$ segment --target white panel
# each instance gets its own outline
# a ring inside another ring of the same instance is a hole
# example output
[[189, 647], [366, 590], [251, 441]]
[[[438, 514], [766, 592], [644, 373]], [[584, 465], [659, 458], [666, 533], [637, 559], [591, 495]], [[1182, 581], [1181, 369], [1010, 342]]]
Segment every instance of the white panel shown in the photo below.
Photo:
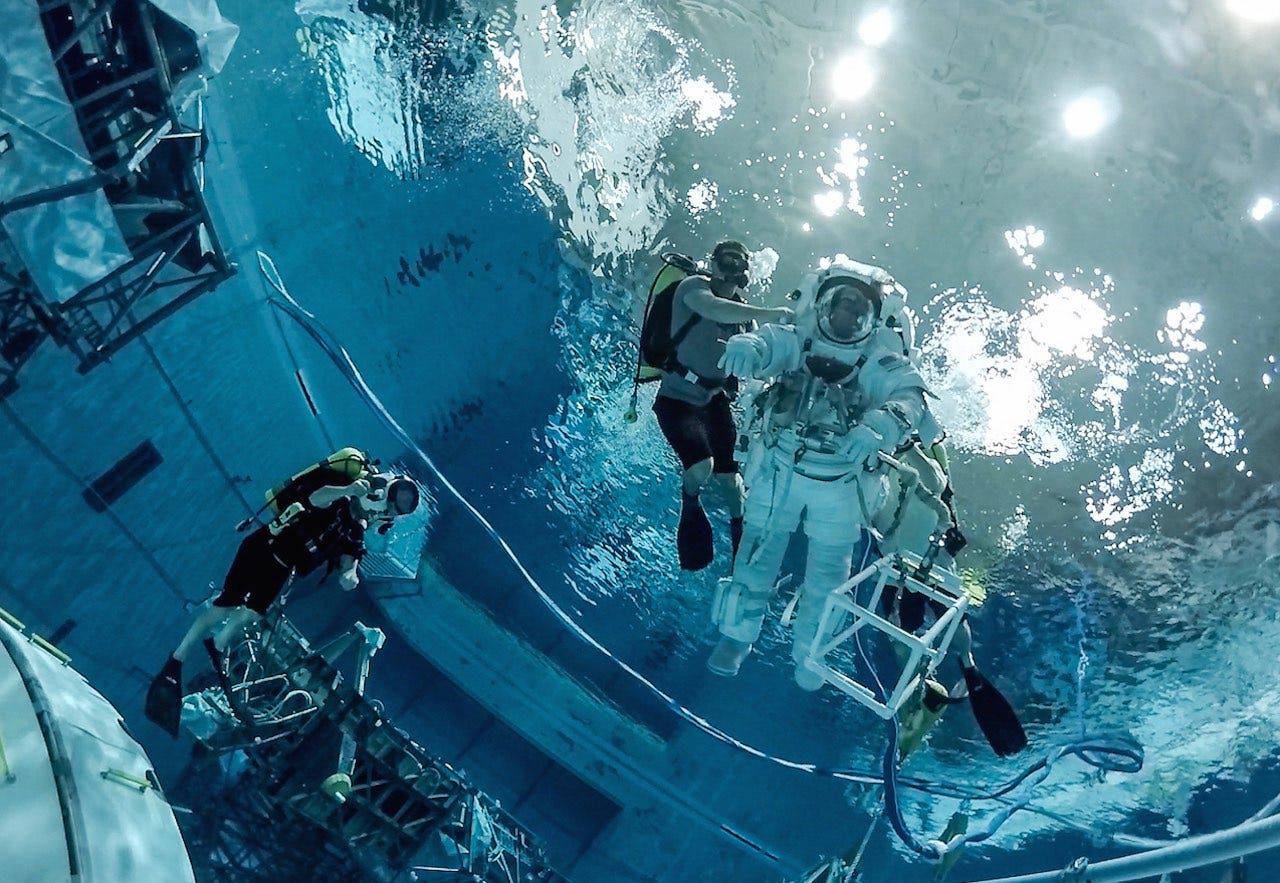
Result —
[[[4, 880], [59, 881], [67, 879], [70, 868], [61, 811], [46, 745], [21, 676], [10, 655], [0, 643], [0, 738], [14, 781], [7, 782], [0, 778], [0, 829], [5, 833], [0, 839], [0, 868], [4, 869]], [[7, 625], [0, 623], [7, 635], [18, 636]]]
[[[76, 672], [39, 648], [23, 642], [22, 655], [44, 691], [61, 750], [66, 752], [66, 774], [70, 780], [63, 792], [73, 795], [71, 814], [77, 856], [85, 883], [141, 883], [148, 880], [169, 883], [194, 883], [194, 876], [170, 805], [152, 788], [142, 789], [102, 774], [117, 771], [144, 781], [151, 764], [142, 748], [121, 727], [117, 710]], [[60, 818], [57, 826], [42, 835], [47, 842], [63, 830]], [[34, 876], [33, 881], [62, 878]], [[44, 777], [52, 794], [52, 777]], [[13, 842], [31, 846], [16, 837]], [[6, 835], [10, 821], [5, 819]]]

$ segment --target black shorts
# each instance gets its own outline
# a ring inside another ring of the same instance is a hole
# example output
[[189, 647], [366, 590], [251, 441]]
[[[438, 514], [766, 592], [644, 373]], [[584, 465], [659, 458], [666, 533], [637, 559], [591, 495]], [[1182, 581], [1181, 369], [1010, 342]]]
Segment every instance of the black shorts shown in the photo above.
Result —
[[286, 585], [293, 568], [279, 561], [273, 553], [271, 546], [272, 537], [266, 527], [260, 527], [245, 538], [240, 545], [224, 580], [223, 590], [211, 604], [220, 608], [246, 607], [260, 614], [264, 614]]
[[899, 627], [906, 632], [914, 633], [924, 625], [926, 604], [932, 611], [935, 617], [941, 617], [947, 609], [944, 605], [917, 592], [890, 585], [886, 587], [882, 600], [882, 613], [889, 616], [896, 601], [898, 608]]
[[707, 405], [699, 406], [662, 395], [656, 396], [653, 408], [662, 432], [686, 469], [709, 458], [713, 460], [713, 472], [719, 474], [736, 474], [739, 468], [733, 456], [737, 432], [728, 397], [723, 394], [715, 394]]

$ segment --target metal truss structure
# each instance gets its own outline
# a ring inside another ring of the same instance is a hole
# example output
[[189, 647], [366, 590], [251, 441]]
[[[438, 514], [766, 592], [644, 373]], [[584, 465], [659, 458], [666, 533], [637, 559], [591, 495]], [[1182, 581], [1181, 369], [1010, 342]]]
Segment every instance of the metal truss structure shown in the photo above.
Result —
[[[183, 722], [207, 755], [217, 758], [225, 795], [206, 807], [193, 801], [188, 833], [194, 865], [213, 883], [258, 881], [268, 864], [275, 879], [293, 879], [289, 874], [307, 872], [307, 879], [363, 879], [379, 881], [458, 880], [508, 882], [561, 880], [547, 864], [538, 843], [511, 817], [468, 783], [463, 774], [429, 753], [393, 725], [362, 693], [370, 662], [383, 634], [357, 623], [349, 632], [313, 650], [285, 617], [277, 614], [250, 632], [224, 656], [214, 653], [220, 683], [184, 699]], [[337, 660], [354, 648], [358, 653], [355, 678], [349, 681], [336, 668]], [[335, 864], [333, 873], [311, 877], [318, 857]], [[341, 861], [360, 867], [358, 876], [342, 873]], [[210, 775], [187, 776], [203, 791]]]
[[0, 231], [0, 400], [17, 390], [17, 372], [34, 353], [41, 342], [57, 330], [57, 323], [35, 294], [29, 275], [20, 266], [5, 236]]
[[[153, 326], [234, 274], [235, 269], [218, 241], [203, 193], [203, 160], [207, 142], [198, 92], [185, 88], [186, 99], [175, 98], [175, 82], [200, 64], [193, 34], [143, 0], [47, 0], [38, 7], [53, 60], [94, 169], [80, 179], [48, 186], [0, 203], [0, 216], [103, 190], [130, 253], [125, 263], [61, 301], [42, 295], [11, 249], [0, 245], [0, 398], [16, 389], [16, 373], [46, 337], [75, 352], [82, 373], [104, 361]], [[4, 174], [5, 133], [0, 126], [0, 174]], [[49, 242], [50, 260], [58, 244]]]

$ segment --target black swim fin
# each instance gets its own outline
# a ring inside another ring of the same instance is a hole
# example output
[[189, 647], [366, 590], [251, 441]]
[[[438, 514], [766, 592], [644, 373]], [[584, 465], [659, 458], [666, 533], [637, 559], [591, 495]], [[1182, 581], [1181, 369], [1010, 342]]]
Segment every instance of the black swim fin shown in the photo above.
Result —
[[998, 756], [1004, 757], [1016, 754], [1027, 746], [1027, 737], [1009, 701], [975, 668], [962, 667], [963, 675], [968, 689], [970, 705], [978, 724], [989, 744]]
[[703, 569], [712, 562], [714, 555], [712, 527], [698, 496], [682, 495], [682, 506], [677, 535], [677, 545], [680, 567], [684, 570], [695, 571]]
[[179, 661], [170, 657], [160, 672], [150, 684], [145, 699], [144, 712], [147, 718], [162, 728], [174, 738], [178, 738], [183, 694], [182, 687], [182, 667]]

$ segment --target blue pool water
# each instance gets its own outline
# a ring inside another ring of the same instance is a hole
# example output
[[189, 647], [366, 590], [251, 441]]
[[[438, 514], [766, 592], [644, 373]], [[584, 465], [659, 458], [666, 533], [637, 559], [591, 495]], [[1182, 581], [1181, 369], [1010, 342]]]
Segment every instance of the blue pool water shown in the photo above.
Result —
[[[717, 727], [771, 754], [874, 772], [886, 735], [864, 710], [831, 692], [802, 696], [790, 683], [786, 631], [772, 624], [737, 681], [710, 679], [702, 665], [715, 637], [706, 611], [719, 569], [684, 575], [675, 564], [678, 471], [641, 394], [639, 422], [626, 423], [638, 315], [660, 250], [703, 254], [720, 237], [739, 237], [773, 266], [754, 294], [774, 305], [816, 261], [841, 252], [888, 267], [908, 288], [921, 321], [922, 365], [951, 438], [957, 498], [972, 545], [963, 558], [991, 595], [973, 622], [979, 660], [1021, 713], [1034, 749], [1087, 730], [1128, 732], [1145, 747], [1145, 768], [1128, 776], [1065, 763], [996, 837], [966, 855], [952, 880], [1061, 868], [1074, 857], [1123, 854], [1103, 831], [1162, 840], [1239, 823], [1280, 790], [1274, 731], [1280, 723], [1280, 528], [1275, 393], [1277, 217], [1258, 214], [1260, 197], [1280, 198], [1280, 24], [1245, 20], [1225, 3], [1129, 2], [808, 3], [660, 0], [256, 3], [226, 0], [221, 9], [243, 29], [230, 64], [211, 85], [209, 178], [236, 249], [269, 252], [295, 296], [340, 337], [386, 406], [506, 541], [550, 597], [613, 654]], [[293, 339], [322, 418], [302, 415], [275, 318], [262, 308], [255, 267], [243, 264], [234, 293], [214, 295], [156, 331], [156, 345], [246, 488], [333, 441], [359, 437], [391, 459], [405, 454], [324, 360]], [[746, 861], [729, 876], [697, 863], [697, 847], [609, 835], [617, 806], [535, 749], [395, 641], [377, 670], [410, 730], [465, 767], [547, 840], [553, 859], [585, 879], [778, 879], [778, 869]], [[139, 631], [176, 639], [182, 615], [172, 596], [195, 598], [226, 564], [237, 502], [213, 486], [179, 416], [139, 362], [123, 356], [84, 401], [127, 387], [201, 499], [199, 527], [152, 526], [146, 502], [124, 511], [161, 567], [141, 563], [107, 526], [73, 518], [67, 542], [95, 554], [128, 556], [129, 614]], [[447, 582], [664, 740], [689, 739], [689, 726], [609, 660], [572, 637], [456, 501], [438, 483], [426, 557]], [[757, 821], [754, 837], [804, 863], [856, 843], [878, 792], [752, 761], [709, 739], [687, 772], [701, 788], [719, 765], [736, 770], [713, 789], [719, 808]], [[61, 543], [13, 517], [5, 534], [38, 537], [34, 554], [10, 562], [1, 590], [50, 630], [64, 618], [36, 591], [61, 569], [85, 591], [66, 602], [82, 618], [113, 609], [118, 586], [95, 566], [59, 560]], [[9, 416], [28, 425], [82, 476], [101, 471], [86, 425], [127, 426], [87, 404], [48, 414], [36, 403], [59, 388], [59, 367], [35, 365]], [[994, 785], [1023, 766], [993, 758], [968, 714], [951, 712], [903, 774], [947, 784]], [[68, 642], [127, 708], [158, 653], [144, 646], [118, 659], [83, 626]], [[931, 880], [933, 872], [880, 825], [867, 851], [866, 880]], [[937, 834], [959, 803], [908, 791], [904, 813], [912, 829]], [[300, 595], [295, 616], [319, 629], [336, 621], [321, 595]], [[1280, 861], [1267, 853], [1248, 859], [1249, 879], [1280, 879]], [[882, 5], [894, 27], [883, 43], [859, 25]], [[1170, 883], [1218, 882], [1222, 867], [1175, 875]], [[674, 856], [660, 871], [626, 877], [617, 868], [654, 867], [653, 852]], [[16, 433], [0, 445], [31, 455]]]

